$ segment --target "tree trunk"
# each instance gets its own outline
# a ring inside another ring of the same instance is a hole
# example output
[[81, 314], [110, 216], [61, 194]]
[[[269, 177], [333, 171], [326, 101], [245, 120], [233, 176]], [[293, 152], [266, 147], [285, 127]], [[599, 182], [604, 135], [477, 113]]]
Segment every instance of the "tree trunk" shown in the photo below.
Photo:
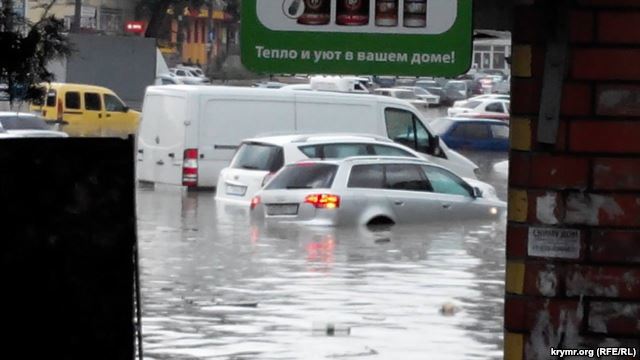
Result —
[[155, 9], [150, 9], [151, 15], [145, 34], [145, 37], [152, 38], [158, 38], [164, 22], [167, 16], [167, 11], [170, 6], [170, 1], [161, 1]]

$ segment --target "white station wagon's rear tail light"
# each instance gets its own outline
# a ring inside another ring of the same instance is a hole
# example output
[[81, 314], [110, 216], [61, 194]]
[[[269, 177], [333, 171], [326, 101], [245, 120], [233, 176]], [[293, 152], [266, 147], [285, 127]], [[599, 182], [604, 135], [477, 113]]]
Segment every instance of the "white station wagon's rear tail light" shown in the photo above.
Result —
[[311, 204], [316, 208], [323, 208], [330, 209], [339, 208], [340, 204], [340, 196], [336, 195], [328, 194], [313, 194], [305, 197], [305, 203]]
[[256, 196], [252, 198], [250, 205], [250, 209], [252, 210], [256, 208], [256, 206], [260, 204], [261, 200], [262, 199], [258, 196]]

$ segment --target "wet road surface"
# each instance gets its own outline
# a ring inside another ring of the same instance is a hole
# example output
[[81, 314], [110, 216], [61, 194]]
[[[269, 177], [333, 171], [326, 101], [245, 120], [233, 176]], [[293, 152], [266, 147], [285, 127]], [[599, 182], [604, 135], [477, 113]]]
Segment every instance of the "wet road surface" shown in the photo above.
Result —
[[[305, 228], [293, 226], [278, 228], [250, 227], [245, 207], [215, 203], [212, 193], [187, 193], [173, 187], [158, 187], [154, 190], [138, 190], [138, 220], [141, 268], [144, 350], [147, 359], [501, 359], [504, 276], [504, 223], [397, 226], [389, 230]], [[493, 183], [502, 199], [506, 198], [506, 181], [490, 172], [492, 159], [483, 165], [483, 176]], [[336, 329], [335, 337], [327, 335], [327, 327]]]

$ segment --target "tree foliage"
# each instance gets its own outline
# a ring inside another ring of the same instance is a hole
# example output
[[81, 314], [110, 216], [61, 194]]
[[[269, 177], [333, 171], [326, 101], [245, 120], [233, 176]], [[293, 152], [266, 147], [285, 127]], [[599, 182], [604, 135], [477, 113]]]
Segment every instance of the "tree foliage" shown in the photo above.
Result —
[[54, 1], [47, 6], [41, 19], [33, 23], [14, 12], [14, 0], [2, 0], [0, 12], [0, 49], [2, 49], [2, 56], [0, 56], [0, 83], [5, 83], [8, 87], [9, 98], [12, 103], [15, 98], [16, 94], [20, 93], [22, 98], [27, 101], [42, 97], [41, 90], [37, 84], [54, 80], [54, 75], [46, 68], [50, 61], [70, 55], [71, 51], [71, 46], [64, 32], [64, 25], [61, 20], [48, 15], [48, 10]]

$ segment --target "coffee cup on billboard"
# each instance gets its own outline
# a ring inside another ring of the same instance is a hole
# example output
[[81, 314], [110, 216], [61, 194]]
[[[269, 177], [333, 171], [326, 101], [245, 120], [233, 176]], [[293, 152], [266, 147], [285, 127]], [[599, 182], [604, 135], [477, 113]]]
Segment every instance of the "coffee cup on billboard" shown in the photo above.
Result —
[[404, 0], [404, 27], [426, 27], [427, 0]]
[[397, 26], [398, 22], [398, 0], [376, 0], [376, 9], [375, 22], [376, 26]]
[[[297, 23], [304, 25], [323, 25], [328, 24], [330, 20], [331, 4], [331, 0], [303, 0], [302, 6], [303, 10], [302, 14], [297, 19]], [[285, 7], [285, 15], [288, 11], [290, 15], [292, 10], [291, 6], [296, 6], [292, 2], [289, 7]]]
[[367, 25], [369, 22], [369, 0], [337, 0], [337, 13], [336, 22], [338, 25], [353, 26], [358, 26]]

